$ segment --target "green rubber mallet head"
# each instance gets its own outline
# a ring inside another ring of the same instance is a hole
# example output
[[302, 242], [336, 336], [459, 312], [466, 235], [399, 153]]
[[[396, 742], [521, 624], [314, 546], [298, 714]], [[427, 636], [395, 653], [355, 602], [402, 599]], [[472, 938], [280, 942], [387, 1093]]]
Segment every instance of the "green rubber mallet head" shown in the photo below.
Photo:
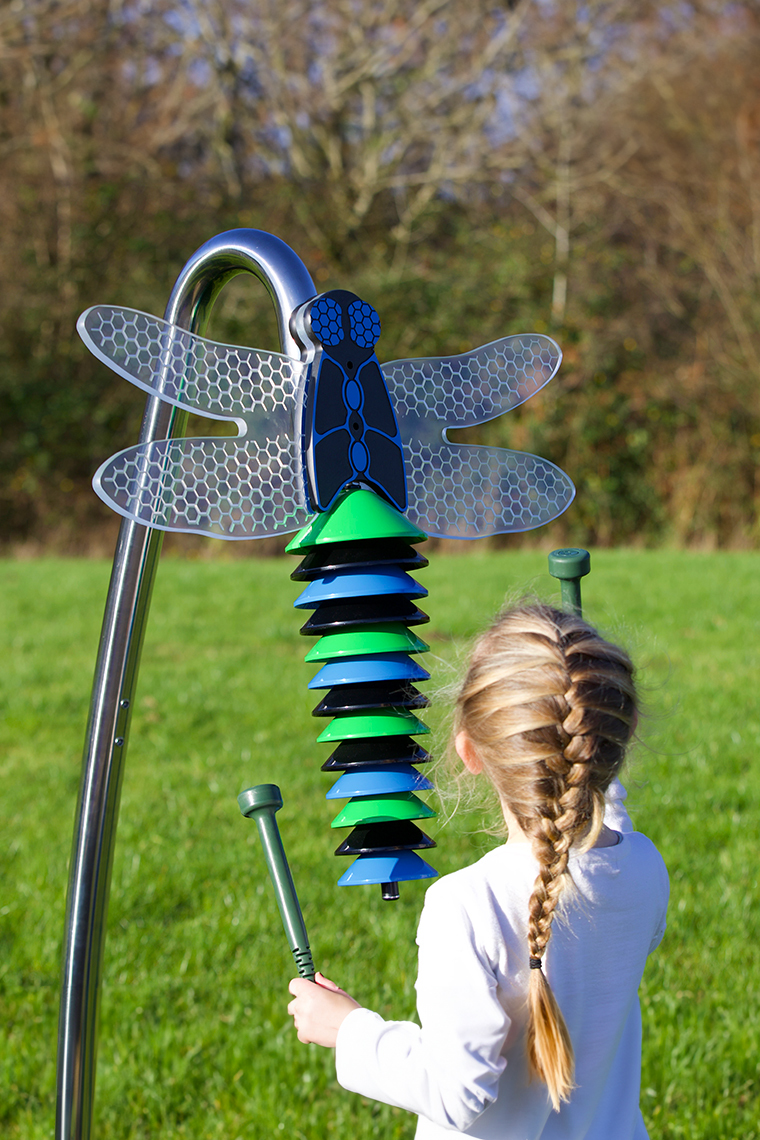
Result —
[[245, 790], [237, 798], [242, 814], [256, 821], [270, 877], [272, 881], [286, 936], [300, 976], [314, 982], [315, 971], [304, 921], [292, 877], [285, 854], [275, 815], [282, 806], [283, 802], [279, 787], [273, 784], [261, 784]]
[[587, 550], [575, 548], [565, 548], [551, 552], [548, 557], [549, 573], [560, 581], [562, 606], [566, 609], [571, 610], [582, 616], [581, 594], [580, 579], [590, 573], [590, 555]]

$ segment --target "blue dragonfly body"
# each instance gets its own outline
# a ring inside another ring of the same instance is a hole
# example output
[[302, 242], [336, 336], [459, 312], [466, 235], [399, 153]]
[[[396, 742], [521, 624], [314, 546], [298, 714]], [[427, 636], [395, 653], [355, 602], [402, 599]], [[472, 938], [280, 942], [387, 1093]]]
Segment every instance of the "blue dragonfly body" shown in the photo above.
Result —
[[373, 307], [348, 291], [335, 290], [311, 300], [293, 314], [292, 330], [310, 362], [310, 381], [307, 385], [302, 431], [302, 444], [310, 502], [319, 511], [328, 511], [343, 488], [351, 482], [364, 483], [380, 493], [402, 512], [408, 507], [403, 452], [398, 425], [374, 348], [381, 331], [379, 318]]

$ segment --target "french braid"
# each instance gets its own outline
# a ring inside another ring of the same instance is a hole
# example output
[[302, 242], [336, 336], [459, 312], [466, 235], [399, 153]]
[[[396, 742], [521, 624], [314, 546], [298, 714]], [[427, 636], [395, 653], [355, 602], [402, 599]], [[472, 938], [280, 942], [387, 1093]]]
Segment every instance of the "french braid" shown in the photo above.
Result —
[[586, 850], [595, 844], [603, 824], [604, 794], [620, 768], [635, 725], [636, 703], [632, 664], [626, 652], [608, 642], [581, 618], [541, 603], [526, 603], [503, 613], [477, 643], [456, 706], [456, 730], [466, 733], [488, 777], [530, 840], [540, 868], [529, 903], [528, 950], [531, 962], [527, 1046], [531, 1070], [546, 1083], [555, 1111], [573, 1089], [573, 1051], [567, 1027], [541, 967], [558, 903], [569, 878], [568, 862], [571, 849]]

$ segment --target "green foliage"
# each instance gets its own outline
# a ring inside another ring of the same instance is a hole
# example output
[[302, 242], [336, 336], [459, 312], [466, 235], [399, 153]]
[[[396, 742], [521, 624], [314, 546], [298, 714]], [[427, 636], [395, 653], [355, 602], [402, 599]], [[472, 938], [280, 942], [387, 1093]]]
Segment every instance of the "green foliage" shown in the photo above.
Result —
[[[414, 932], [425, 886], [405, 885], [398, 904], [383, 904], [378, 891], [334, 888], [339, 871], [319, 747], [297, 614], [291, 608], [298, 587], [287, 579], [295, 560], [208, 562], [165, 560], [158, 571], [126, 767], [113, 877], [104, 976], [98, 1091], [99, 1138], [114, 1140], [172, 1137], [336, 1136], [393, 1140], [412, 1136], [415, 1124], [405, 1113], [363, 1101], [338, 1089], [329, 1052], [299, 1045], [285, 1012], [292, 966], [252, 823], [241, 818], [235, 796], [256, 782], [280, 783], [286, 804], [278, 816], [319, 967], [387, 1017], [414, 1016]], [[756, 554], [593, 551], [591, 576], [583, 582], [586, 615], [628, 646], [639, 664], [648, 714], [626, 783], [634, 821], [658, 843], [670, 870], [672, 889], [668, 934], [648, 966], [642, 989], [644, 1032], [643, 1108], [652, 1140], [743, 1140], [760, 1136], [760, 941], [757, 869], [760, 721], [754, 696], [759, 658]], [[54, 1099], [54, 1049], [66, 872], [90, 682], [108, 576], [106, 563], [44, 560], [0, 563], [0, 646], [6, 664], [0, 682], [0, 876], [0, 1131], [13, 1140], [36, 1140], [51, 1135]], [[435, 686], [446, 686], [464, 658], [467, 641], [505, 598], [529, 589], [557, 596], [542, 554], [463, 547], [467, 554], [434, 557], [424, 575]], [[440, 830], [432, 862], [444, 874], [473, 859], [497, 841], [481, 831], [488, 812], [473, 806]], [[441, 749], [445, 736], [445, 709], [442, 700], [426, 715]]]

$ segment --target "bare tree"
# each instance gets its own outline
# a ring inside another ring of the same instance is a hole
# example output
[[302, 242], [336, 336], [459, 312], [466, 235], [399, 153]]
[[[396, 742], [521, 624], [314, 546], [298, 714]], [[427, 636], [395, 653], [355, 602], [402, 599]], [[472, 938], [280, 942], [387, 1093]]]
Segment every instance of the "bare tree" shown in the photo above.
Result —
[[294, 198], [304, 224], [312, 230], [315, 242], [340, 258], [377, 211], [387, 227], [398, 258], [403, 258], [414, 228], [438, 194], [481, 182], [516, 159], [488, 146], [487, 132], [498, 114], [498, 95], [517, 48], [520, 30], [532, 7], [528, 0], [503, 8], [482, 1], [424, 0], [413, 7], [401, 0], [378, 0], [358, 6], [349, 0], [328, 0], [317, 6], [306, 0], [260, 0], [254, 5], [237, 0], [191, 1], [181, 33], [186, 45], [192, 44], [195, 66], [204, 68], [209, 102], [207, 125], [210, 148], [219, 156], [233, 185], [250, 188], [259, 177], [281, 176], [301, 192]]

